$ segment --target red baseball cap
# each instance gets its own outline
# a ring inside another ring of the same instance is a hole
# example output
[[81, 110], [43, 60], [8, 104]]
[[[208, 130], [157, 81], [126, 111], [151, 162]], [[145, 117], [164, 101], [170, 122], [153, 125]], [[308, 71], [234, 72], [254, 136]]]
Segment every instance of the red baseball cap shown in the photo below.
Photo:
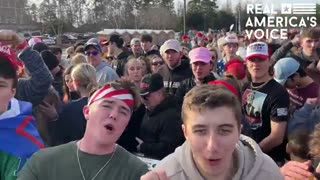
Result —
[[226, 72], [231, 74], [235, 76], [239, 80], [241, 80], [245, 78], [246, 74], [246, 67], [243, 61], [239, 59], [232, 59], [228, 61], [225, 65], [225, 70]]

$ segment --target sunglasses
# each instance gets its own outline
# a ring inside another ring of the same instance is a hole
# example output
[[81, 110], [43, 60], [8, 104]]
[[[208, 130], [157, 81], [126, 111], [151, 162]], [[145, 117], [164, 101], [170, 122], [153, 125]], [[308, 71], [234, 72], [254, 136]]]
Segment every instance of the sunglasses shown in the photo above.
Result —
[[163, 65], [164, 63], [160, 61], [158, 62], [153, 62], [152, 65], [154, 66]]
[[87, 56], [97, 56], [99, 53], [99, 51], [86, 51], [85, 54]]

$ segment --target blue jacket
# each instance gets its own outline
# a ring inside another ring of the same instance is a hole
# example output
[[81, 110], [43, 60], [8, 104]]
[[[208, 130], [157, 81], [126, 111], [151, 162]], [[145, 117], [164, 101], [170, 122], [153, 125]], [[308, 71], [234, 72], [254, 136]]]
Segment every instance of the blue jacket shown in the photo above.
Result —
[[13, 98], [10, 102], [8, 110], [0, 115], [0, 168], [0, 180], [15, 180], [19, 171], [23, 166], [27, 160], [29, 158], [37, 151], [41, 148], [44, 148], [43, 142], [39, 134], [35, 124], [35, 121], [32, 115], [32, 105], [27, 102], [19, 101]]
[[320, 121], [320, 106], [315, 106], [305, 103], [304, 106], [294, 112], [292, 118], [289, 120], [287, 129], [287, 133], [289, 134], [295, 130], [299, 128], [304, 128], [312, 132], [314, 129], [315, 125], [319, 123]]

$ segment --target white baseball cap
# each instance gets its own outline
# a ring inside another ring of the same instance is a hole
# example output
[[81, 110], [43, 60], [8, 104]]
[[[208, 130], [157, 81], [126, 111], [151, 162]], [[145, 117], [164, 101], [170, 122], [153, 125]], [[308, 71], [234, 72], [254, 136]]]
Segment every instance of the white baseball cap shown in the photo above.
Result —
[[251, 44], [247, 47], [246, 59], [245, 57], [246, 60], [256, 57], [257, 58], [263, 59], [265, 60], [269, 58], [268, 47], [268, 45], [266, 43], [262, 42], [256, 42]]
[[168, 39], [170, 40], [165, 41], [163, 45], [161, 46], [160, 50], [160, 54], [164, 54], [166, 51], [172, 49], [170, 50], [175, 50], [176, 52], [180, 52], [181, 48], [180, 43], [178, 40], [172, 39]]
[[284, 85], [286, 81], [287, 81], [290, 76], [297, 72], [300, 66], [299, 62], [295, 59], [291, 57], [285, 57], [287, 58], [283, 58], [279, 60], [278, 60], [274, 66], [274, 80], [281, 84], [282, 85]]

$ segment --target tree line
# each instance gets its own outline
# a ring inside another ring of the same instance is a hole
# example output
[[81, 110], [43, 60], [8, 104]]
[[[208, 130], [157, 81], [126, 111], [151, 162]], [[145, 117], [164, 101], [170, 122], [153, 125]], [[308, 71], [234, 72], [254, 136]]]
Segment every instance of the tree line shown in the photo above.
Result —
[[[26, 12], [33, 22], [38, 24], [42, 27], [42, 31], [54, 34], [60, 34], [63, 32], [95, 32], [106, 28], [115, 29], [172, 29], [178, 31], [182, 31], [183, 27], [183, 21], [184, 9], [182, 0], [176, 8], [173, 0], [87, 0], [43, 0], [39, 6], [32, 4], [26, 7]], [[244, 28], [244, 22], [247, 17], [245, 13], [245, 4], [238, 4], [234, 11], [229, 7], [219, 7], [215, 0], [188, 0], [186, 20], [187, 30], [192, 29], [201, 30], [229, 28], [231, 24], [235, 24], [240, 20], [236, 18], [240, 17], [241, 26]], [[319, 17], [320, 9], [320, 5], [317, 6]], [[239, 16], [239, 10], [242, 15]], [[318, 21], [320, 20], [318, 16]]]

